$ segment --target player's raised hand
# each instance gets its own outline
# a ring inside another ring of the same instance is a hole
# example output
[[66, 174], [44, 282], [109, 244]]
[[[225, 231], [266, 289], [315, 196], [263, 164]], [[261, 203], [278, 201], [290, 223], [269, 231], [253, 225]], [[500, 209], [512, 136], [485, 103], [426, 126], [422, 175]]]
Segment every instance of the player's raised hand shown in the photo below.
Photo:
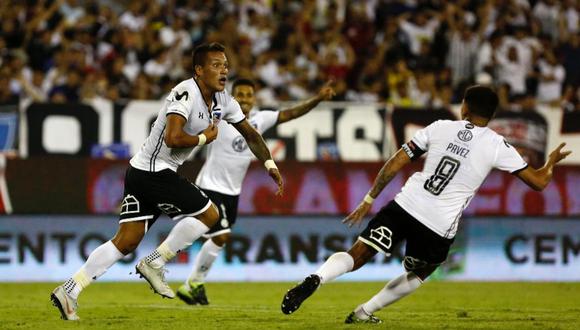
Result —
[[217, 137], [218, 133], [218, 129], [216, 125], [212, 124], [210, 124], [203, 132], [207, 139], [205, 143], [208, 144], [215, 140]]
[[348, 225], [348, 227], [351, 227], [356, 224], [360, 227], [360, 225], [365, 215], [370, 211], [372, 204], [362, 201], [355, 210], [350, 213], [342, 222], [343, 223]]
[[561, 143], [560, 145], [549, 154], [549, 161], [553, 164], [555, 164], [566, 158], [566, 157], [572, 153], [572, 151], [562, 151], [563, 147], [567, 144], [565, 143]]
[[278, 169], [276, 168], [270, 168], [268, 171], [269, 176], [274, 180], [278, 187], [278, 189], [276, 193], [277, 196], [282, 196], [284, 191], [284, 183], [281, 175]]
[[326, 101], [332, 99], [336, 94], [336, 93], [333, 88], [334, 83], [334, 79], [329, 79], [325, 84], [320, 90], [318, 94], [318, 95], [321, 99]]

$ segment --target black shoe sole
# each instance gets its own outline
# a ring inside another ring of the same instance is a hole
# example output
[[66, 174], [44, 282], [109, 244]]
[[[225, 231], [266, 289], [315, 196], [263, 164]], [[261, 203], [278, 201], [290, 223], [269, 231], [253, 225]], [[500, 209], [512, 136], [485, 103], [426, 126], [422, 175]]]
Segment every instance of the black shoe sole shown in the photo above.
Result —
[[281, 309], [284, 314], [290, 314], [298, 310], [302, 303], [309, 297], [314, 293], [320, 284], [320, 279], [316, 276], [310, 275], [312, 276], [307, 277], [304, 281], [292, 289], [287, 292], [283, 300], [281, 305]]
[[190, 305], [197, 305], [197, 301], [196, 301], [185, 295], [184, 295], [178, 291], [177, 291], [176, 295], [183, 301], [187, 304]]
[[68, 320], [65, 313], [62, 305], [54, 293], [51, 293], [50, 299], [51, 299], [53, 306], [57, 307], [61, 315], [61, 319], [64, 320]]

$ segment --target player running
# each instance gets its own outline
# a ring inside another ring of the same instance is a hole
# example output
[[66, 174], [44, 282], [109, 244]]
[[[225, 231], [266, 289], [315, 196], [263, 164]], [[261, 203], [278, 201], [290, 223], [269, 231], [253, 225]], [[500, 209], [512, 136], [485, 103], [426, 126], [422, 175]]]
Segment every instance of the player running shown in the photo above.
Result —
[[333, 280], [342, 274], [359, 269], [379, 251], [389, 256], [400, 240], [406, 240], [406, 250], [403, 265], [406, 272], [391, 281], [371, 299], [355, 308], [346, 318], [345, 323], [382, 323], [373, 313], [415, 291], [438, 266], [445, 261], [458, 227], [460, 216], [490, 171], [495, 168], [514, 174], [534, 190], [543, 190], [552, 179], [554, 165], [568, 156], [572, 151], [562, 151], [564, 142], [551, 152], [545, 165], [540, 170], [529, 167], [515, 149], [498, 134], [486, 127], [498, 106], [498, 97], [491, 88], [473, 85], [466, 91], [461, 111], [462, 121], [439, 120], [418, 131], [410, 142], [403, 145], [385, 164], [376, 177], [373, 186], [356, 209], [342, 221], [350, 226], [361, 223], [363, 218], [369, 211], [375, 199], [401, 168], [427, 152], [424, 168], [409, 178], [399, 194], [373, 217], [349, 251], [335, 253], [313, 274], [307, 277], [298, 285], [287, 292], [282, 301], [281, 308], [283, 313], [291, 314], [322, 284]]
[[[253, 157], [249, 151], [243, 136], [230, 126], [223, 122], [218, 125], [220, 134], [214, 143], [208, 146], [207, 159], [199, 173], [196, 182], [219, 208], [220, 220], [203, 236], [209, 238], [203, 245], [196, 258], [192, 272], [188, 279], [177, 291], [177, 296], [188, 304], [196, 304], [207, 305], [208, 301], [203, 283], [213, 263], [222, 249], [229, 240], [232, 226], [236, 223], [238, 202], [243, 180]], [[327, 82], [317, 95], [293, 107], [279, 111], [260, 111], [254, 108], [255, 104], [255, 87], [253, 81], [246, 79], [238, 79], [232, 87], [232, 94], [239, 103], [246, 118], [257, 131], [262, 133], [274, 126], [302, 116], [318, 105], [322, 100], [330, 100], [335, 94], [332, 86], [332, 81]]]
[[120, 213], [119, 229], [114, 238], [95, 249], [86, 262], [72, 277], [53, 291], [51, 295], [52, 302], [59, 310], [64, 320], [77, 320], [77, 300], [80, 292], [121, 258], [135, 250], [147, 231], [163, 212], [177, 222], [164, 242], [146, 257], [140, 260], [135, 270], [148, 281], [156, 293], [168, 298], [176, 296], [164, 279], [164, 264], [215, 225], [219, 218], [218, 209], [199, 188], [177, 175], [176, 171], [195, 147], [209, 143], [216, 139], [218, 133], [217, 120], [222, 119], [232, 124], [247, 141], [250, 149], [259, 160], [265, 164], [269, 174], [278, 186], [278, 194], [283, 191], [283, 180], [262, 137], [246, 119], [238, 103], [225, 90], [228, 65], [224, 46], [217, 43], [199, 45], [193, 52], [194, 77], [178, 84], [168, 95], [147, 139], [139, 152], [131, 159], [125, 178], [125, 191]]

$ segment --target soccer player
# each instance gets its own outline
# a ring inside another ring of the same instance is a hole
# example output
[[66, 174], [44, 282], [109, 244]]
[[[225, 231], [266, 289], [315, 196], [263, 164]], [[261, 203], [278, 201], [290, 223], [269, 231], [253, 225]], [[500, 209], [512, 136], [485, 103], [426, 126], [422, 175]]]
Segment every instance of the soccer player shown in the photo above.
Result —
[[265, 164], [269, 174], [278, 186], [278, 194], [283, 192], [283, 180], [262, 137], [246, 119], [238, 103], [224, 89], [228, 72], [228, 62], [222, 44], [212, 43], [198, 46], [193, 53], [194, 76], [176, 85], [167, 97], [147, 139], [139, 152], [131, 159], [125, 178], [125, 191], [120, 214], [119, 229], [114, 237], [94, 250], [84, 265], [70, 278], [52, 292], [51, 299], [65, 320], [77, 320], [77, 299], [81, 291], [121, 258], [135, 250], [147, 231], [163, 212], [177, 222], [166, 239], [150, 254], [138, 262], [135, 271], [147, 280], [156, 293], [168, 298], [176, 296], [164, 279], [164, 264], [210, 229], [219, 219], [218, 209], [199, 188], [177, 175], [176, 170], [190, 154], [193, 148], [212, 142], [218, 134], [219, 119], [223, 119], [234, 126], [248, 142], [249, 147], [259, 160]]
[[410, 177], [399, 194], [373, 217], [349, 251], [335, 253], [313, 274], [307, 277], [284, 296], [281, 306], [282, 312], [286, 314], [293, 313], [322, 283], [326, 283], [345, 273], [359, 269], [379, 251], [389, 256], [399, 241], [406, 239], [406, 250], [403, 264], [405, 272], [392, 280], [371, 299], [355, 308], [346, 318], [345, 323], [382, 323], [373, 313], [415, 291], [432, 272], [445, 260], [457, 230], [460, 216], [490, 171], [495, 168], [514, 174], [534, 190], [543, 190], [552, 179], [554, 165], [569, 155], [571, 151], [562, 151], [564, 142], [551, 152], [545, 165], [538, 169], [530, 168], [513, 147], [505, 141], [503, 137], [486, 127], [493, 116], [498, 104], [498, 97], [491, 88], [473, 85], [465, 93], [461, 113], [462, 121], [439, 120], [420, 130], [387, 161], [376, 177], [372, 187], [355, 210], [342, 221], [350, 226], [361, 223], [363, 218], [370, 210], [374, 200], [397, 173], [412, 160], [419, 158], [423, 153], [427, 153], [424, 169]]
[[[177, 296], [188, 304], [196, 304], [207, 305], [208, 303], [203, 283], [213, 263], [218, 255], [230, 238], [231, 229], [237, 219], [237, 207], [243, 181], [252, 158], [243, 137], [229, 125], [223, 122], [218, 125], [220, 134], [214, 143], [208, 146], [207, 159], [199, 173], [196, 182], [219, 208], [220, 214], [220, 221], [213, 226], [204, 236], [208, 238], [197, 255], [191, 275], [177, 291]], [[295, 119], [307, 113], [322, 101], [330, 99], [336, 94], [331, 85], [333, 81], [328, 81], [320, 90], [316, 96], [287, 109], [279, 111], [258, 111], [255, 107], [255, 87], [253, 81], [248, 79], [238, 79], [232, 87], [232, 94], [239, 103], [246, 118], [257, 131], [261, 133], [276, 125]]]

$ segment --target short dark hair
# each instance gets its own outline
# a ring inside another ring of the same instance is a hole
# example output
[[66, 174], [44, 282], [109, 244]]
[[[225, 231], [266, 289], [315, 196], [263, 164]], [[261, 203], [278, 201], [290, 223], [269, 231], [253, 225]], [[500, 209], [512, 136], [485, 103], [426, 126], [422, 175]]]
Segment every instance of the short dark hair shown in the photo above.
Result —
[[246, 78], [238, 78], [233, 84], [232, 88], [232, 92], [234, 92], [235, 88], [239, 86], [249, 86], [253, 88], [255, 91], [255, 84], [253, 80]]
[[469, 113], [475, 114], [475, 115], [489, 119], [493, 118], [494, 115], [499, 103], [499, 99], [496, 93], [492, 88], [484, 86], [479, 85], [475, 85], [466, 89], [464, 96], [464, 100], [467, 106]]
[[216, 42], [211, 43], [205, 43], [200, 45], [195, 48], [192, 55], [193, 60], [193, 64], [194, 70], [196, 65], [204, 66], [208, 52], [225, 52], [225, 46], [221, 44]]

